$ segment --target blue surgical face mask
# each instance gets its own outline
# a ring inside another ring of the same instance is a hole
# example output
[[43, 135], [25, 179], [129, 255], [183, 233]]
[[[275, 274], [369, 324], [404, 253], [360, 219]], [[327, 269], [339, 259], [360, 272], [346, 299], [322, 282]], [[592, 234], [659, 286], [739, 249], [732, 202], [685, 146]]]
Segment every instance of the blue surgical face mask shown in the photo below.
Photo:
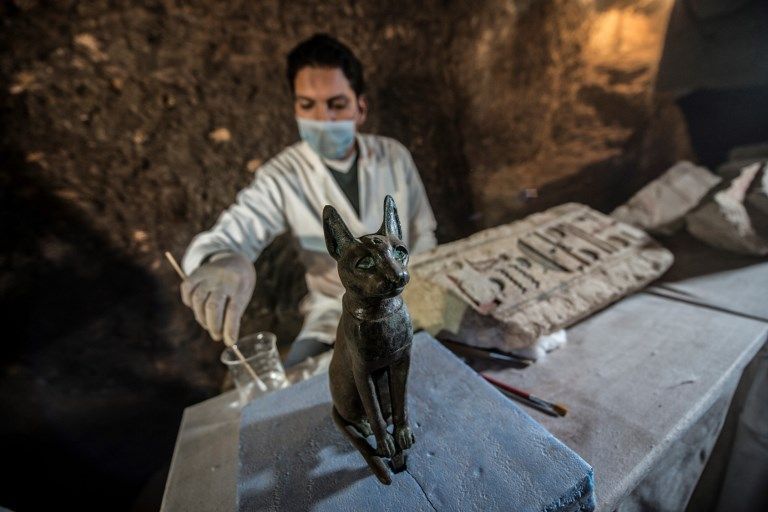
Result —
[[325, 158], [337, 160], [343, 158], [349, 150], [355, 139], [355, 120], [327, 121], [318, 121], [296, 117], [300, 136], [318, 155]]

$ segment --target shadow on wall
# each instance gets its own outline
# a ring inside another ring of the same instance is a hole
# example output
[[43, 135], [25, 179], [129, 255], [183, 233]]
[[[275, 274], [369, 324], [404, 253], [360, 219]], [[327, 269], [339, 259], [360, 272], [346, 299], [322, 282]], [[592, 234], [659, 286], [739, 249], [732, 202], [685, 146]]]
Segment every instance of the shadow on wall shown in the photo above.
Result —
[[377, 84], [377, 100], [373, 107], [377, 109], [380, 125], [385, 128], [384, 133], [402, 141], [409, 141], [426, 190], [439, 221], [437, 231], [438, 240], [443, 242], [467, 236], [478, 229], [471, 214], [476, 208], [469, 180], [470, 168], [463, 150], [465, 143], [461, 127], [462, 101], [455, 86], [434, 73], [392, 73], [383, 78], [383, 83]]
[[80, 510], [128, 509], [148, 477], [168, 463], [183, 407], [215, 393], [220, 372], [210, 343], [201, 343], [199, 331], [184, 319], [174, 318], [173, 308], [156, 279], [122, 255], [90, 227], [90, 222], [67, 203], [46, 192], [20, 154], [6, 151], [0, 155], [3, 168], [0, 191], [0, 227], [3, 237], [0, 264], [0, 300], [5, 340], [0, 359], [0, 409], [5, 413], [0, 429], [4, 465], [8, 468], [0, 488], [0, 505], [16, 510], [46, 509], [74, 502]]
[[555, 177], [531, 188], [504, 186], [510, 179], [501, 173], [488, 179], [483, 189], [485, 198], [483, 214], [478, 219], [482, 229], [513, 221], [525, 216], [568, 202], [582, 203], [602, 212], [608, 213], [626, 201], [630, 196], [664, 171], [674, 162], [673, 154], [693, 159], [690, 152], [681, 115], [668, 99], [659, 100], [653, 112], [638, 127], [629, 139], [606, 154], [592, 161], [582, 162], [569, 173]]

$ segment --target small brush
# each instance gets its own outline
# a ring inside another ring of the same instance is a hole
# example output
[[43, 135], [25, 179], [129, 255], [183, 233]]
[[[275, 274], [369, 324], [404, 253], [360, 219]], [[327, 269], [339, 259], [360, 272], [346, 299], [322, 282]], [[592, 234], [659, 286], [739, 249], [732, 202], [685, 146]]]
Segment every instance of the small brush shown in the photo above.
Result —
[[550, 402], [498, 380], [482, 372], [481, 376], [490, 383], [515, 398], [522, 398], [527, 405], [530, 405], [552, 416], [557, 416], [562, 417], [566, 415], [568, 410], [565, 406], [555, 403]]
[[515, 364], [521, 367], [528, 367], [533, 361], [527, 358], [490, 349], [483, 349], [466, 345], [461, 343], [443, 339], [439, 341], [452, 351], [460, 355], [468, 357], [484, 359], [491, 359]]

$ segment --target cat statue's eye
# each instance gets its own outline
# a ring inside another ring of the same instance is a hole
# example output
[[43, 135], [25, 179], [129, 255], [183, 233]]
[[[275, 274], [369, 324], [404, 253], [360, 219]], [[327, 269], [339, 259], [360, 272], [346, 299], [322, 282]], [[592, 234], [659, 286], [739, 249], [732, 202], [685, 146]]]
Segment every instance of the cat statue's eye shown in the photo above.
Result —
[[394, 250], [395, 258], [400, 262], [404, 262], [407, 256], [407, 252], [404, 248], [400, 247], [396, 247]]
[[367, 256], [359, 260], [359, 261], [356, 266], [361, 269], [370, 269], [374, 267], [374, 261], [372, 257], [368, 256]]

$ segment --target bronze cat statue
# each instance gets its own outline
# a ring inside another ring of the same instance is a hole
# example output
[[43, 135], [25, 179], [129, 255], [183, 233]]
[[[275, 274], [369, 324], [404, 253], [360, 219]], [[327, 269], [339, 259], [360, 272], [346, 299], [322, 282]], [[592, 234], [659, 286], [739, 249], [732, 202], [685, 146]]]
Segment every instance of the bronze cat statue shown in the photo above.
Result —
[[[326, 245], [329, 253], [337, 262], [340, 279], [346, 290], [342, 300], [343, 308], [329, 370], [334, 422], [361, 454], [379, 480], [388, 486], [392, 476], [381, 458], [391, 458], [396, 472], [404, 466], [404, 451], [415, 442], [408, 420], [406, 391], [413, 331], [408, 310], [400, 294], [410, 278], [407, 269], [408, 251], [402, 239], [402, 232], [395, 203], [391, 196], [386, 196], [384, 203], [384, 220], [378, 232], [355, 239], [336, 210], [330, 205], [324, 207], [323, 220]], [[376, 437], [376, 451], [365, 439], [372, 434]], [[394, 436], [387, 431], [387, 421], [391, 418]]]

